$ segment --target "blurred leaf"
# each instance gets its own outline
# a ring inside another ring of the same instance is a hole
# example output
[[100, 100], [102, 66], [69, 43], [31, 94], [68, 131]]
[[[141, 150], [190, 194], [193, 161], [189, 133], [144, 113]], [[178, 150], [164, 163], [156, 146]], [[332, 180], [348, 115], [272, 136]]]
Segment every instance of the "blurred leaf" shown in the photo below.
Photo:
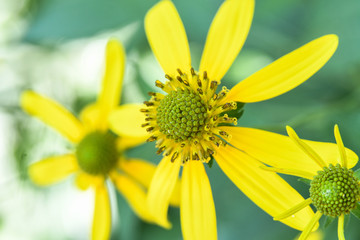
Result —
[[349, 226], [350, 221], [351, 217], [350, 219], [350, 214], [348, 214], [344, 216], [344, 229], [348, 224]]
[[352, 210], [351, 211], [352, 214], [360, 220], [360, 204], [358, 203], [357, 202], [356, 208]]
[[311, 180], [304, 178], [298, 178], [298, 181], [302, 182], [309, 186], [310, 186], [311, 182]]
[[32, 18], [28, 29], [23, 39], [28, 42], [39, 43], [44, 41], [58, 41], [58, 39], [70, 39], [90, 36], [106, 29], [117, 29], [135, 21], [138, 21], [143, 19], [147, 10], [158, 1], [154, 0], [145, 1], [137, 0], [128, 1], [106, 0], [100, 1], [94, 0], [50, 0], [41, 2], [36, 13]]
[[329, 226], [336, 218], [330, 216], [326, 216], [324, 226], [324, 228], [325, 230], [328, 226], [329, 228]]
[[360, 180], [360, 168], [355, 171], [354, 172], [354, 176], [359, 180]]
[[[146, 1], [138, 0], [127, 1], [109, 0], [97, 1], [99, 0], [49, 0], [38, 3], [38, 10], [34, 12], [28, 28], [23, 40], [37, 44], [41, 43], [58, 42], [59, 39], [70, 39], [86, 37], [99, 33], [105, 30], [118, 29], [136, 21], [143, 22], [146, 12], [159, 1], [151, 0]], [[189, 35], [189, 40], [198, 39], [205, 40], [206, 34], [212, 19], [215, 14], [218, 7], [222, 1], [218, 0], [212, 0], [212, 3], [206, 0], [193, 1], [189, 0], [174, 2], [183, 20], [188, 33], [191, 32]], [[193, 16], [197, 16], [197, 20], [193, 22]], [[145, 38], [144, 33], [140, 37]]]

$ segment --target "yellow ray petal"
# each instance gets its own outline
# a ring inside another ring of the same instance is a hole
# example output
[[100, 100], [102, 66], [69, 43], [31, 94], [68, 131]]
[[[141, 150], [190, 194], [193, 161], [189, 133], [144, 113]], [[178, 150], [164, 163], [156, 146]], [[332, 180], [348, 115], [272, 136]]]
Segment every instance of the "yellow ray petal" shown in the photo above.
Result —
[[271, 167], [263, 166], [265, 167], [261, 167], [261, 169], [265, 169], [263, 170], [279, 173], [289, 175], [299, 176], [300, 177], [309, 179], [313, 179], [313, 174], [306, 171], [305, 171], [290, 169], [279, 168]]
[[106, 65], [104, 78], [102, 84], [102, 88], [97, 102], [98, 102], [100, 109], [100, 115], [101, 117], [98, 122], [100, 129], [104, 130], [107, 129], [108, 117], [109, 113], [119, 104], [120, 100], [124, 72], [125, 66], [125, 55], [124, 50], [121, 44], [117, 40], [113, 39], [108, 42], [106, 49]]
[[[261, 130], [241, 127], [221, 127], [222, 130], [232, 135], [231, 144], [245, 152], [256, 159], [276, 168], [289, 169], [304, 171], [317, 175], [317, 171], [321, 169], [314, 161], [299, 148], [296, 145], [289, 137], [282, 135]], [[328, 165], [331, 164], [335, 165], [340, 161], [337, 146], [333, 143], [327, 143], [304, 140], [303, 141], [317, 152]], [[350, 168], [356, 165], [358, 158], [356, 154], [349, 149], [346, 149], [348, 164]]]
[[311, 198], [309, 198], [305, 200], [290, 208], [284, 212], [279, 215], [275, 216], [273, 219], [276, 221], [284, 219], [291, 216], [299, 211], [305, 207], [310, 205], [312, 202]]
[[190, 71], [191, 63], [190, 51], [189, 49], [188, 42], [185, 30], [179, 15], [175, 7], [171, 1], [166, 0], [162, 0], [147, 12], [145, 19], [145, 31], [150, 45], [156, 57], [165, 73], [174, 76], [177, 72], [178, 67], [183, 71]]
[[78, 173], [75, 179], [75, 183], [77, 187], [81, 190], [86, 190], [90, 187], [91, 183], [91, 181], [88, 174], [84, 173], [85, 172], [81, 172], [79, 173]]
[[81, 190], [86, 190], [91, 186], [97, 188], [95, 187], [101, 186], [103, 185], [105, 180], [104, 176], [98, 175], [94, 175], [88, 174], [82, 171], [80, 171], [77, 175], [75, 179], [75, 183], [77, 187]]
[[339, 216], [338, 221], [338, 239], [341, 240], [345, 240], [344, 231], [344, 214], [343, 214]]
[[327, 167], [327, 165], [324, 161], [312, 148], [299, 138], [295, 131], [290, 127], [288, 126], [286, 126], [286, 128], [288, 135], [301, 150], [305, 152], [308, 156], [316, 162], [320, 168], [322, 168]]
[[[120, 161], [119, 162], [119, 168], [123, 171], [128, 175], [135, 179], [135, 180], [147, 189], [149, 188], [152, 178], [156, 170], [156, 166], [154, 164], [138, 159], [124, 159]], [[170, 199], [170, 204], [174, 206], [179, 206], [180, 202], [180, 179], [178, 179], [175, 185], [174, 190]]]
[[[307, 240], [324, 240], [324, 233], [320, 230], [318, 229], [317, 231], [310, 233], [308, 237], [307, 236]], [[299, 236], [298, 236], [294, 238], [294, 240], [298, 240]]]
[[307, 239], [307, 238], [310, 234], [310, 232], [316, 230], [317, 226], [314, 225], [318, 225], [318, 221], [321, 217], [322, 215], [318, 210], [313, 217], [304, 230], [300, 236], [298, 240], [303, 240]]
[[335, 137], [338, 147], [340, 153], [340, 157], [341, 161], [339, 162], [343, 168], [344, 167], [347, 168], [347, 161], [345, 148], [341, 137], [338, 125], [336, 124], [334, 128], [334, 133]]
[[111, 214], [109, 197], [107, 189], [105, 185], [104, 184], [95, 188], [95, 206], [93, 222], [92, 229], [92, 240], [104, 240], [109, 239], [111, 228]]
[[[280, 177], [276, 174], [271, 172], [261, 170], [260, 167], [264, 165], [240, 151], [230, 146], [218, 150], [215, 158], [220, 167], [224, 172], [240, 190], [249, 197], [252, 201], [269, 214], [274, 217], [284, 212], [300, 202], [304, 201], [301, 195]], [[290, 217], [289, 217], [280, 221], [298, 230], [303, 230], [312, 217], [313, 213], [310, 207], [306, 207]]]
[[28, 169], [29, 176], [33, 182], [39, 185], [49, 185], [57, 182], [65, 178], [79, 169], [76, 158], [73, 154], [67, 154], [65, 155], [50, 157], [42, 160], [30, 165]]
[[140, 137], [131, 137], [122, 135], [121, 137], [117, 138], [116, 143], [117, 147], [119, 151], [123, 151], [127, 149], [135, 147], [144, 143], [149, 136], [148, 135]]
[[32, 91], [25, 91], [21, 97], [21, 107], [29, 114], [38, 118], [48, 125], [56, 129], [60, 133], [72, 142], [76, 143], [80, 141], [83, 136], [84, 132], [83, 126], [78, 119], [73, 116], [70, 112], [57, 103]]
[[284, 56], [237, 84], [229, 93], [226, 99], [228, 102], [229, 100], [243, 102], [256, 102], [266, 100], [282, 94], [296, 87], [309, 78], [319, 70], [330, 58], [336, 50], [338, 43], [338, 37], [335, 35], [325, 35], [325, 36], [318, 38], [290, 53]]
[[130, 178], [120, 174], [112, 174], [112, 179], [116, 187], [119, 191], [125, 198], [130, 206], [137, 215], [142, 219], [149, 222], [153, 222], [155, 220], [154, 219], [150, 214], [147, 208], [146, 201], [146, 194], [142, 187], [141, 187], [137, 184], [131, 179]]
[[174, 189], [178, 176], [180, 168], [180, 161], [171, 162], [170, 160], [171, 156], [167, 156], [162, 159], [157, 168], [155, 172], [151, 183], [148, 192], [147, 205], [151, 214], [156, 220], [157, 223], [166, 228], [170, 228], [171, 224], [167, 218], [167, 214], [170, 198]]
[[226, 0], [219, 9], [213, 21], [209, 30], [200, 65], [200, 73], [207, 71], [209, 78], [213, 80], [221, 80], [232, 64], [243, 45], [247, 37], [250, 28], [254, 10], [254, 0], [244, 0], [240, 1], [236, 0]]
[[155, 172], [156, 168], [157, 167], [153, 164], [139, 159], [121, 159], [118, 164], [119, 168], [123, 171], [128, 175], [135, 179], [136, 181], [146, 188], [148, 188], [150, 185], [151, 180]]
[[211, 189], [209, 181], [202, 162], [198, 161], [189, 161], [184, 166], [182, 175], [181, 200], [180, 212], [182, 232], [185, 240], [199, 239], [216, 240], [217, 236], [216, 217], [214, 203]]
[[88, 105], [82, 110], [80, 114], [80, 118], [86, 130], [86, 132], [89, 132], [97, 130], [102, 130], [102, 128], [99, 124], [101, 117], [101, 112], [99, 104], [94, 103]]
[[139, 137], [150, 137], [149, 133], [141, 126], [145, 121], [145, 117], [144, 113], [140, 112], [140, 108], [141, 109], [147, 108], [142, 104], [125, 104], [120, 106], [115, 110], [111, 113], [109, 117], [110, 129], [116, 133], [120, 136]]

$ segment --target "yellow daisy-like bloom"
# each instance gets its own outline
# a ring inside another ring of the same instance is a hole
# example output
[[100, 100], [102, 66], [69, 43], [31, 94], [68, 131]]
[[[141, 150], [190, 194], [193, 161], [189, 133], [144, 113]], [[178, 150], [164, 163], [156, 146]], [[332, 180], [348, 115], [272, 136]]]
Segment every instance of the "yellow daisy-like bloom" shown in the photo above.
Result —
[[[244, 43], [251, 25], [254, 8], [254, 0], [226, 0], [219, 9], [210, 27], [198, 72], [192, 68], [189, 47], [184, 27], [177, 11], [171, 1], [163, 0], [148, 11], [145, 20], [145, 30], [151, 47], [166, 75], [167, 82], [156, 81], [156, 85], [166, 93], [149, 93], [152, 97], [141, 110], [146, 116], [146, 121], [143, 125], [151, 135], [147, 141], [156, 141], [159, 153], [163, 152], [164, 157], [157, 168], [150, 186], [147, 202], [153, 216], [165, 227], [170, 227], [167, 217], [169, 200], [181, 167], [183, 165], [180, 209], [182, 230], [184, 239], [217, 239], [217, 234], [215, 210], [210, 184], [203, 163], [208, 163], [213, 155], [223, 172], [254, 202], [272, 216], [276, 216], [303, 199], [295, 190], [276, 174], [259, 169], [263, 164], [249, 156], [240, 141], [245, 140], [244, 133], [249, 129], [226, 126], [236, 123], [236, 119], [230, 117], [226, 112], [235, 109], [238, 102], [246, 103], [266, 100], [286, 92], [297, 86], [309, 78], [325, 64], [337, 48], [338, 38], [334, 35], [326, 35], [311, 42], [288, 54], [239, 83], [229, 91], [224, 86], [220, 93], [216, 91], [223, 77], [236, 57]], [[120, 134], [126, 134], [129, 128], [137, 128], [130, 119], [119, 117], [126, 113], [118, 109], [110, 118], [111, 128]], [[308, 206], [293, 217], [286, 219], [282, 222], [301, 231], [314, 214]], [[271, 148], [272, 139], [271, 132], [267, 147]], [[225, 146], [227, 141], [232, 146]], [[335, 148], [331, 145], [329, 149]]]
[[[123, 48], [117, 40], [110, 40], [107, 45], [106, 54], [106, 65], [105, 74], [102, 84], [102, 89], [96, 102], [88, 106], [81, 112], [79, 120], [59, 104], [32, 91], [27, 91], [22, 94], [21, 101], [22, 108], [31, 115], [36, 117], [55, 129], [76, 146], [74, 152], [59, 156], [49, 157], [33, 164], [29, 168], [29, 176], [35, 184], [46, 186], [57, 182], [72, 174], [76, 175], [76, 185], [82, 190], [92, 187], [95, 192], [95, 206], [91, 239], [96, 240], [109, 239], [111, 228], [111, 212], [108, 191], [105, 179], [110, 178], [118, 190], [127, 200], [130, 206], [139, 217], [148, 222], [154, 222], [146, 207], [146, 190], [155, 171], [155, 166], [139, 159], [126, 159], [122, 153], [124, 149], [140, 144], [146, 140], [146, 131], [125, 135], [117, 136], [108, 130], [108, 116], [119, 103], [125, 64], [125, 56]], [[119, 107], [129, 109], [138, 109], [136, 105], [128, 104]], [[141, 123], [142, 119], [131, 118], [132, 120]], [[176, 204], [176, 198], [171, 202]]]
[[[360, 180], [354, 174], [351, 168], [356, 165], [358, 158], [356, 154], [349, 150], [345, 149], [340, 134], [338, 126], [335, 124], [334, 133], [339, 151], [338, 157], [334, 158], [333, 156], [329, 158], [328, 155], [321, 155], [310, 146], [308, 141], [301, 140], [292, 128], [287, 127], [288, 134], [295, 143], [293, 147], [288, 148], [289, 143], [283, 136], [279, 136], [280, 141], [288, 145], [282, 147], [293, 151], [297, 156], [297, 151], [303, 151], [307, 156], [306, 158], [294, 159], [290, 157], [281, 160], [276, 167], [263, 167], [271, 171], [303, 177], [311, 180], [310, 185], [310, 197], [287, 210], [274, 218], [274, 220], [279, 220], [288, 218], [305, 207], [312, 203], [316, 207], [317, 211], [300, 236], [298, 240], [303, 240], [307, 239], [311, 231], [322, 215], [333, 217], [338, 217], [338, 239], [344, 240], [344, 216], [357, 207], [357, 204], [360, 200]], [[313, 164], [308, 164], [310, 159]]]

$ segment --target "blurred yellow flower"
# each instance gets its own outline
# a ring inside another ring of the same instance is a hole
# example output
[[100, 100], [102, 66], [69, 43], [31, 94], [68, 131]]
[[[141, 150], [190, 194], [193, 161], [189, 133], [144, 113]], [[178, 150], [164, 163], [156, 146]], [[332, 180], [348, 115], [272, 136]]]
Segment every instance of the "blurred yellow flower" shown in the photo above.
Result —
[[335, 137], [339, 150], [339, 154], [329, 157], [328, 154], [321, 155], [309, 145], [310, 141], [305, 141], [300, 139], [292, 128], [287, 127], [288, 136], [294, 141], [294, 147], [289, 149], [288, 146], [282, 146], [298, 156], [297, 152], [302, 151], [308, 157], [295, 159], [291, 157], [279, 160], [275, 167], [264, 167], [264, 169], [281, 173], [303, 177], [311, 180], [310, 185], [310, 198], [300, 202], [274, 218], [274, 220], [279, 220], [288, 218], [305, 207], [312, 203], [316, 207], [317, 211], [300, 236], [299, 240], [309, 239], [308, 236], [322, 215], [333, 217], [338, 217], [338, 239], [344, 240], [344, 216], [357, 207], [357, 204], [360, 200], [360, 180], [354, 174], [351, 168], [355, 166], [358, 161], [357, 155], [353, 152], [345, 148], [337, 124], [334, 128]]
[[[111, 212], [106, 179], [110, 178], [118, 190], [127, 200], [130, 206], [139, 217], [148, 222], [154, 222], [146, 207], [146, 192], [155, 169], [154, 165], [139, 159], [126, 159], [122, 153], [124, 149], [138, 145], [146, 140], [146, 131], [131, 135], [121, 135], [117, 136], [108, 130], [108, 116], [119, 103], [125, 64], [125, 56], [123, 48], [117, 40], [110, 40], [107, 45], [106, 52], [106, 68], [101, 91], [96, 102], [83, 109], [78, 119], [59, 104], [32, 91], [27, 91], [22, 94], [21, 101], [22, 108], [29, 114], [38, 118], [48, 125], [54, 128], [75, 145], [75, 151], [67, 154], [46, 158], [29, 166], [29, 175], [33, 182], [44, 186], [58, 182], [71, 174], [76, 174], [76, 184], [82, 191], [91, 187], [95, 190], [95, 206], [91, 239], [95, 240], [109, 239], [111, 228]], [[119, 107], [129, 109], [133, 108], [138, 109], [136, 105], [127, 104]], [[140, 123], [142, 119], [131, 119]], [[173, 203], [177, 205], [175, 197]]]
[[[237, 108], [237, 102], [245, 103], [256, 102], [272, 98], [288, 91], [305, 81], [321, 68], [333, 54], [338, 44], [338, 38], [334, 35], [323, 36], [305, 45], [281, 58], [237, 84], [230, 91], [224, 87], [216, 94], [216, 89], [238, 54], [244, 43], [251, 25], [254, 9], [254, 0], [226, 0], [219, 9], [211, 25], [206, 41], [198, 72], [192, 68], [189, 46], [185, 30], [177, 10], [171, 1], [163, 0], [148, 11], [145, 20], [145, 30], [151, 47], [166, 75], [167, 80], [164, 84], [158, 80], [154, 83], [166, 93], [149, 93], [152, 97], [141, 110], [146, 116], [146, 121], [143, 125], [151, 135], [147, 141], [156, 141], [158, 152], [164, 155], [155, 173], [149, 189], [147, 202], [153, 216], [165, 227], [170, 227], [167, 217], [169, 200], [182, 164], [181, 205], [180, 210], [182, 231], [184, 239], [217, 239], [216, 214], [210, 184], [203, 163], [208, 163], [213, 155], [223, 172], [254, 202], [272, 216], [277, 215], [303, 199], [296, 191], [275, 173], [262, 171], [258, 167], [264, 165], [253, 158], [239, 142], [246, 139], [247, 128], [238, 128], [224, 125], [237, 124], [237, 119], [228, 116], [227, 112]], [[131, 114], [122, 110], [116, 110], [110, 117], [111, 129], [120, 134], [126, 134], [129, 130], [138, 127], [129, 119], [121, 118], [122, 114]], [[297, 229], [304, 229], [306, 224], [314, 214], [309, 207], [298, 213], [294, 218], [284, 219], [284, 223]], [[269, 143], [266, 147], [271, 148], [272, 139], [270, 134]], [[257, 133], [255, 129], [253, 137], [257, 137]], [[227, 141], [232, 146], [225, 146]]]

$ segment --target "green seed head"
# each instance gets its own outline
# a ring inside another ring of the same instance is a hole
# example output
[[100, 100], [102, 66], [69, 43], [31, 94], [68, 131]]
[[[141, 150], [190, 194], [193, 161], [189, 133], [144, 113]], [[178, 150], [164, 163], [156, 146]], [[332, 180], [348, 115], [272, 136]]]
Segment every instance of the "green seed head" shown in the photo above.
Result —
[[354, 175], [353, 171], [349, 169], [342, 167], [338, 164], [334, 167], [331, 163], [329, 167], [324, 167], [323, 171], [319, 171], [318, 173], [311, 182], [310, 189], [310, 196], [315, 207], [322, 213], [328, 216], [336, 217], [342, 214], [349, 214], [351, 210], [355, 208], [358, 201], [360, 197], [360, 187], [358, 179]]
[[106, 174], [113, 168], [117, 161], [117, 152], [115, 140], [115, 136], [110, 133], [93, 132], [86, 135], [78, 145], [76, 150], [76, 154], [79, 166], [81, 167], [81, 169], [90, 174], [96, 175], [99, 174]]
[[192, 139], [196, 137], [200, 137], [202, 135], [204, 127], [208, 117], [206, 106], [199, 95], [188, 89], [184, 90], [179, 89], [176, 91], [172, 91], [161, 100], [157, 110], [157, 123], [161, 132], [171, 139], [173, 139], [178, 142]]

